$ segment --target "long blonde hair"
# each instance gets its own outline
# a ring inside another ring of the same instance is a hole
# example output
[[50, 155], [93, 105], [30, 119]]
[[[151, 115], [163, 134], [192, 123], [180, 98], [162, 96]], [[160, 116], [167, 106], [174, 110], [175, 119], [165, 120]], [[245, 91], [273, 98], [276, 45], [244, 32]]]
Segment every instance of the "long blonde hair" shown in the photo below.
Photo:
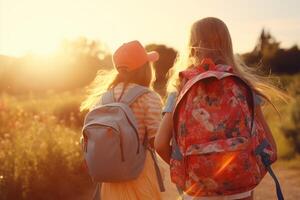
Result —
[[178, 76], [178, 72], [191, 67], [199, 65], [202, 59], [207, 57], [213, 60], [215, 64], [225, 64], [233, 67], [233, 71], [249, 83], [262, 97], [271, 102], [275, 96], [285, 101], [289, 98], [283, 91], [277, 88], [269, 77], [261, 76], [256, 74], [255, 69], [247, 66], [236, 56], [234, 56], [231, 37], [228, 29], [225, 23], [220, 19], [212, 17], [208, 17], [197, 21], [192, 25], [188, 42], [187, 49], [184, 53], [181, 53], [175, 64], [175, 72], [169, 82], [168, 91], [180, 90], [180, 80]]
[[98, 102], [101, 95], [108, 90], [112, 89], [120, 83], [124, 83], [122, 93], [123, 93], [126, 87], [130, 83], [134, 83], [142, 86], [149, 87], [153, 84], [153, 72], [151, 64], [148, 62], [141, 67], [133, 71], [119, 70], [120, 71], [114, 70], [109, 71], [101, 70], [99, 71], [95, 79], [88, 89], [88, 93], [87, 97], [83, 102], [80, 107], [80, 111], [88, 110], [94, 106]]

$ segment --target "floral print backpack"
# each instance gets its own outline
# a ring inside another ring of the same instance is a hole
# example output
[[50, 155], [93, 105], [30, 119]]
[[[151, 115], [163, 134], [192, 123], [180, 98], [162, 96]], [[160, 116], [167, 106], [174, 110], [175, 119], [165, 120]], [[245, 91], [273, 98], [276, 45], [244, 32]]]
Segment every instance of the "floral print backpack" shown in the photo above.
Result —
[[[261, 123], [255, 116], [255, 108], [257, 100], [257, 96], [245, 80], [234, 74], [231, 67], [226, 65], [216, 65], [209, 59], [204, 59], [199, 67], [186, 70], [180, 73], [180, 77], [185, 84], [178, 96], [173, 113], [173, 118], [174, 128], [172, 142], [172, 152], [170, 164], [171, 178], [179, 190], [191, 196], [211, 196], [228, 195], [251, 191], [262, 179], [267, 171], [271, 170], [270, 166], [276, 159], [276, 153], [272, 148], [268, 141]], [[279, 186], [277, 194], [283, 198]]]

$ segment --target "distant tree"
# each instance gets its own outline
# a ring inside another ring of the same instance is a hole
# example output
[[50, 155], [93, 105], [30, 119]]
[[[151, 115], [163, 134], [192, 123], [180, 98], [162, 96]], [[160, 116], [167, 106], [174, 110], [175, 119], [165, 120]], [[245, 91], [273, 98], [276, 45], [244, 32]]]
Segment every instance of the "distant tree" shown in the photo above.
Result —
[[272, 36], [271, 36], [270, 32], [267, 32], [263, 29], [260, 35], [258, 42], [255, 47], [253, 51], [253, 53], [260, 54], [264, 59], [268, 59], [270, 57], [274, 56], [274, 55], [279, 48], [280, 44], [280, 43], [276, 41], [276, 39]]
[[80, 37], [74, 40], [63, 40], [63, 42], [61, 44], [60, 51], [66, 54], [75, 55], [83, 55], [92, 57], [96, 57], [100, 59], [103, 59], [109, 52], [108, 48], [105, 45], [98, 41], [92, 40], [90, 40], [84, 37]]
[[262, 66], [262, 71], [269, 73], [269, 72], [279, 74], [292, 74], [300, 72], [300, 51], [296, 45], [290, 49], [286, 50], [280, 48], [280, 42], [277, 42], [275, 38], [268, 32], [263, 29], [261, 33], [258, 41], [255, 47], [252, 52], [243, 55], [244, 61], [250, 66]]
[[87, 38], [81, 37], [76, 40], [72, 41], [63, 41], [61, 48], [61, 52], [65, 58], [67, 58], [69, 61], [65, 67], [67, 69], [66, 73], [70, 76], [69, 81], [70, 85], [68, 86], [72, 88], [75, 87], [81, 87], [86, 85], [90, 83], [94, 79], [96, 74], [98, 70], [103, 69], [112, 69], [112, 62], [108, 59], [112, 57], [109, 52], [107, 47], [99, 41], [89, 40]]
[[270, 65], [272, 68], [272, 72], [279, 74], [292, 74], [299, 73], [300, 71], [300, 51], [297, 46], [298, 45], [296, 45], [291, 48], [286, 50], [282, 49], [278, 50], [274, 56], [269, 60]]
[[163, 98], [166, 94], [166, 85], [169, 78], [169, 71], [173, 66], [177, 55], [177, 51], [175, 49], [159, 44], [150, 44], [145, 47], [149, 51], [156, 51], [159, 53], [160, 57], [158, 61], [154, 63], [155, 75], [155, 79], [153, 87]]
[[106, 46], [99, 41], [89, 40], [83, 37], [73, 40], [67, 40], [63, 41], [59, 50], [56, 54], [50, 56], [44, 57], [30, 54], [20, 58], [13, 58], [2, 56], [0, 56], [0, 91], [19, 93], [31, 91], [36, 92], [42, 92], [46, 90], [53, 90], [57, 91], [68, 90], [88, 85], [95, 77], [98, 70], [103, 69], [112, 69], [112, 65], [111, 56]]

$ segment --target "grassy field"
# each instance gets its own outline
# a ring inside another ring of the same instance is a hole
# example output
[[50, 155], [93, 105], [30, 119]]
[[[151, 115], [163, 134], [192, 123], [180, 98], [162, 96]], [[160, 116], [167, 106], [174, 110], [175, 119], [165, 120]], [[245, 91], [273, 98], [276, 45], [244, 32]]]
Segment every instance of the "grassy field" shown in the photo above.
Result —
[[[72, 199], [89, 193], [92, 184], [83, 165], [83, 161], [79, 139], [81, 135], [81, 129], [84, 113], [79, 113], [79, 106], [84, 98], [84, 90], [75, 91], [56, 94], [52, 92], [47, 92], [44, 94], [32, 94], [15, 96], [1, 93], [0, 101], [0, 200], [25, 200], [29, 199], [34, 200], [49, 200]], [[300, 177], [299, 168], [295, 167], [296, 164], [286, 165], [286, 159], [291, 159], [295, 158], [296, 144], [291, 138], [287, 138], [284, 134], [284, 130], [290, 129], [297, 130], [298, 125], [295, 122], [293, 116], [299, 102], [299, 98], [296, 98], [287, 104], [278, 103], [278, 107], [281, 113], [281, 118], [267, 105], [264, 111], [278, 145], [279, 153], [279, 157], [284, 160], [279, 161], [276, 167], [286, 192], [291, 196], [286, 199], [299, 199], [296, 193], [297, 189], [290, 190], [290, 186], [299, 188], [300, 180], [294, 177]], [[291, 90], [291, 94], [298, 96], [299, 76], [293, 77], [285, 77], [286, 85]], [[166, 199], [172, 199], [176, 193], [172, 184], [168, 182], [169, 191], [165, 195]], [[258, 189], [258, 194], [257, 199], [271, 199], [259, 197], [263, 189]], [[265, 185], [272, 184], [267, 178]], [[168, 176], [167, 168], [165, 175]]]
[[79, 95], [73, 95], [73, 93], [55, 94], [49, 93], [38, 97], [33, 95], [16, 97], [5, 95], [1, 96], [0, 120], [1, 124], [0, 131], [0, 199], [65, 199], [75, 193], [80, 193], [89, 180], [83, 167], [81, 148], [79, 142], [80, 134], [80, 130], [83, 114], [79, 113], [78, 107], [82, 99]]

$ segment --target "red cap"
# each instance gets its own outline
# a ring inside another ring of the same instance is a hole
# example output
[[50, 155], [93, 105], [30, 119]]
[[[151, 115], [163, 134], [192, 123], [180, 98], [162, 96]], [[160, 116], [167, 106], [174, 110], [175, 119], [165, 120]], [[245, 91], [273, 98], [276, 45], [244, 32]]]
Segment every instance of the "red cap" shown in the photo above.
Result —
[[125, 68], [129, 71], [131, 71], [143, 66], [146, 62], [154, 62], [158, 60], [159, 58], [159, 54], [155, 51], [147, 52], [144, 47], [143, 47], [139, 41], [130, 41], [132, 42], [125, 43], [120, 47], [117, 49], [113, 55], [113, 61], [114, 65], [117, 70], [120, 68]]

